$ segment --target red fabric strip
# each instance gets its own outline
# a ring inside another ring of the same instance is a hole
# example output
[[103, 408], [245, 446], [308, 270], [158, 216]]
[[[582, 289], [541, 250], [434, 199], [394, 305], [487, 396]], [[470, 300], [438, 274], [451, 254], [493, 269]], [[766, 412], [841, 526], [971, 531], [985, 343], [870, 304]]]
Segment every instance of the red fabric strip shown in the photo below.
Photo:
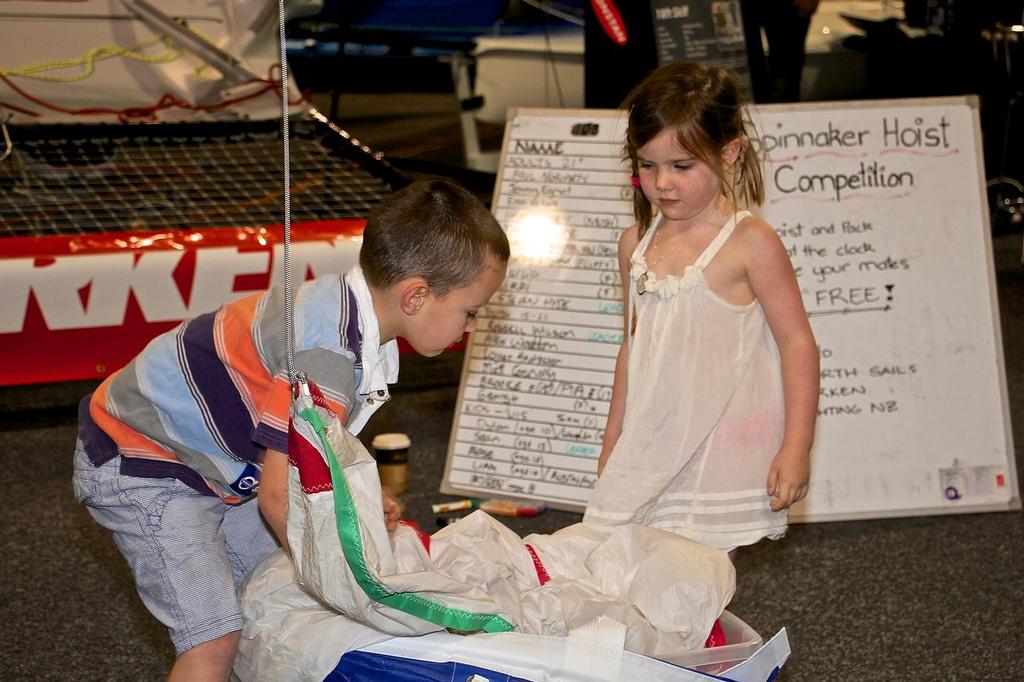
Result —
[[539, 580], [539, 584], [542, 586], [550, 581], [550, 577], [543, 565], [538, 555], [535, 550], [530, 544], [524, 543], [524, 546], [531, 556]]
[[712, 648], [727, 645], [727, 640], [724, 631], [719, 620], [717, 618], [712, 627], [709, 635], [705, 643], [705, 648]]
[[414, 521], [406, 519], [401, 519], [399, 523], [409, 527], [415, 531], [420, 541], [423, 545], [428, 555], [430, 552], [430, 537], [422, 528], [419, 524]]

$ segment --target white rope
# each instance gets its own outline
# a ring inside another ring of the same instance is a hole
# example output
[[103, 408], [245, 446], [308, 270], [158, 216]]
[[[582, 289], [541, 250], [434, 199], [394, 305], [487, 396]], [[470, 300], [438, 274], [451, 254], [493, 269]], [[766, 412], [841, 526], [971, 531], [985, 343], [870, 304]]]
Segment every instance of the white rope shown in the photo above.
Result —
[[291, 272], [291, 207], [290, 184], [290, 142], [288, 82], [288, 72], [285, 27], [285, 0], [278, 0], [280, 51], [280, 83], [282, 118], [283, 162], [283, 181], [284, 185], [283, 200], [283, 266], [285, 309], [285, 336], [287, 369], [290, 382], [294, 385], [297, 380], [294, 361], [294, 327], [293, 290]]

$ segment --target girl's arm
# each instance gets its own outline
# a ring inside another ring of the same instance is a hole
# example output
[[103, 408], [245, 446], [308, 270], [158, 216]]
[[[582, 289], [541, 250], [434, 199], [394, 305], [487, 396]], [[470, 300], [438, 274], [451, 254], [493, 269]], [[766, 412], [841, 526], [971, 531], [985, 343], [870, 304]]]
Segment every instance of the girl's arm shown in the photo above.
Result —
[[616, 361], [611, 398], [597, 470], [598, 476], [600, 476], [615, 445], [621, 433], [625, 404], [628, 358], [627, 346], [625, 339], [619, 349]]
[[624, 335], [616, 360], [611, 399], [597, 471], [599, 476], [603, 471], [609, 456], [621, 433], [625, 406], [628, 360], [628, 341], [631, 323], [628, 306], [630, 259], [639, 241], [637, 225], [634, 225], [621, 234], [618, 244], [618, 257], [623, 296]]
[[785, 407], [785, 428], [782, 446], [772, 462], [767, 482], [767, 492], [776, 498], [770, 506], [775, 511], [787, 508], [805, 497], [810, 473], [810, 450], [813, 442], [819, 391], [819, 360], [817, 347], [803, 303], [799, 285], [786, 249], [772, 227], [760, 220], [744, 224], [743, 243], [747, 275], [753, 294], [761, 304], [780, 353]]

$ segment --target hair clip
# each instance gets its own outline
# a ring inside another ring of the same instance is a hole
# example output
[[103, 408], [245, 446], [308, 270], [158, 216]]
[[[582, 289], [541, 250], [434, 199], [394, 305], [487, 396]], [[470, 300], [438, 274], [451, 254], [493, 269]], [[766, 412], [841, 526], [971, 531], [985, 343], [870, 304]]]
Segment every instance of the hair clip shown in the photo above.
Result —
[[638, 175], [632, 175], [631, 178], [631, 184], [633, 188], [640, 188], [641, 186], [640, 179]]

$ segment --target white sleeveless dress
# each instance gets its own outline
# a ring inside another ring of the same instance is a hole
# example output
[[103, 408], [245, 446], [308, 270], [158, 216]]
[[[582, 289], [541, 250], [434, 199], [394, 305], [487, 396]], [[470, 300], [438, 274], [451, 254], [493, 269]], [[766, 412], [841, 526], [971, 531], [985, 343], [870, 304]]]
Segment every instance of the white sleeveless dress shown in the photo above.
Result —
[[635, 332], [630, 342], [626, 404], [622, 431], [588, 504], [583, 522], [600, 527], [636, 523], [664, 529], [725, 551], [769, 537], [776, 540], [786, 533], [787, 512], [771, 512], [766, 487], [770, 464], [781, 445], [784, 427], [784, 406], [779, 353], [759, 301], [739, 306], [724, 301], [711, 290], [702, 274], [740, 221], [751, 214], [743, 210], [734, 215], [694, 264], [687, 267], [682, 275], [657, 278], [648, 269], [643, 256], [661, 222], [659, 217], [632, 254], [629, 297], [637, 314]]

